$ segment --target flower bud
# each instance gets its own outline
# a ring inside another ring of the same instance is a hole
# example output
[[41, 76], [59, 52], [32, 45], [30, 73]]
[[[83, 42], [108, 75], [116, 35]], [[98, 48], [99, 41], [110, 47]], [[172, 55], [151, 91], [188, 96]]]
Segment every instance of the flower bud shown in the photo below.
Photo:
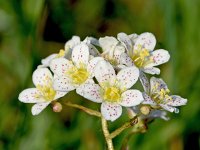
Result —
[[55, 102], [52, 104], [52, 108], [54, 112], [61, 112], [62, 111], [62, 107], [61, 103], [57, 102]]
[[149, 114], [151, 110], [149, 106], [142, 106], [140, 109], [141, 113], [145, 115], [148, 115]]

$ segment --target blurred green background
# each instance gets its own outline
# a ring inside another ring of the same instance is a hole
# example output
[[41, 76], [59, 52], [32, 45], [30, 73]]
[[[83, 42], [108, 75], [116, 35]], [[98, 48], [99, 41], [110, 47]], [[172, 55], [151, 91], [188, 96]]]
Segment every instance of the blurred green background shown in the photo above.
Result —
[[[133, 136], [129, 141], [130, 149], [149, 150], [179, 150], [186, 149], [195, 150], [199, 149], [200, 137], [200, 47], [200, 0], [194, 0], [98, 0], [6, 0], [0, 0], [0, 150], [78, 150], [97, 150], [106, 149], [105, 143], [102, 133], [99, 119], [94, 117], [89, 116], [83, 112], [70, 108], [64, 108], [61, 113], [53, 113], [50, 106], [38, 116], [31, 116], [31, 104], [23, 104], [18, 101], [18, 94], [24, 89], [33, 86], [31, 79], [32, 73], [40, 63], [41, 59], [58, 50], [64, 47], [64, 43], [74, 35], [78, 35], [83, 39], [87, 36], [91, 36], [98, 37], [107, 35], [116, 36], [117, 32], [135, 33], [139, 34], [146, 31], [154, 33], [157, 39], [157, 48], [163, 48], [169, 50], [171, 57], [170, 62], [161, 66], [161, 75], [168, 84], [172, 92], [188, 99], [188, 105], [182, 107], [179, 114], [170, 114], [171, 120], [167, 122], [159, 119], [149, 125], [149, 129], [147, 133]], [[92, 108], [99, 109], [99, 105], [85, 100], [82, 101], [80, 97], [72, 93], [63, 98]], [[114, 139], [114, 144], [116, 149], [120, 149], [123, 139], [130, 130], [126, 130], [123, 134]], [[122, 124], [128, 118], [122, 117], [112, 124], [109, 123], [111, 131]]]

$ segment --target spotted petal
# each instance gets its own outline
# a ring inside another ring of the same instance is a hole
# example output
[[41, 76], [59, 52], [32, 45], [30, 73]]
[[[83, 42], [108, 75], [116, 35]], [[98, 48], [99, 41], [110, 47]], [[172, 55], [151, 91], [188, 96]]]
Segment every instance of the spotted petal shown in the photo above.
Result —
[[132, 43], [128, 35], [124, 33], [119, 33], [117, 36], [118, 40], [126, 47], [127, 51], [133, 50], [132, 49]]
[[45, 85], [49, 85], [50, 82], [52, 82], [53, 77], [50, 71], [48, 70], [50, 69], [44, 68], [37, 68], [33, 73], [32, 79], [35, 86], [41, 85], [41, 86]]
[[114, 121], [120, 117], [122, 113], [122, 107], [118, 104], [103, 102], [101, 106], [101, 113], [106, 120], [109, 120]]
[[60, 77], [55, 79], [53, 85], [54, 89], [58, 91], [65, 92], [71, 91], [75, 89], [75, 86], [72, 84], [70, 79], [66, 77], [62, 76], [60, 76]]
[[117, 75], [117, 79], [119, 82], [121, 88], [126, 88], [128, 89], [132, 87], [136, 82], [137, 81], [139, 76], [139, 72], [138, 68], [137, 68], [133, 66], [131, 67], [127, 67], [119, 71], [119, 73]]
[[138, 36], [140, 37], [138, 37], [136, 42], [134, 46], [134, 49], [138, 49], [138, 47], [142, 47], [141, 46], [146, 49], [152, 51], [155, 47], [156, 43], [156, 39], [154, 35], [151, 33], [145, 32], [147, 33], [143, 33]]
[[125, 48], [121, 45], [117, 45], [114, 50], [113, 55], [114, 61], [115, 59], [118, 65], [120, 63], [121, 55], [121, 54], [125, 52]]
[[149, 95], [144, 92], [143, 91], [144, 102], [143, 100], [142, 104], [153, 105], [157, 105], [157, 103], [153, 101]]
[[148, 93], [150, 92], [150, 84], [148, 79], [146, 75], [141, 71], [140, 72], [139, 78], [145, 92]]
[[57, 59], [53, 59], [50, 64], [50, 67], [53, 72], [58, 76], [60, 76], [64, 75], [66, 71], [72, 67], [73, 67], [73, 64], [68, 60], [64, 58], [55, 58]]
[[155, 73], [156, 75], [160, 74], [160, 69], [155, 67], [147, 67], [142, 69], [143, 71], [143, 72], [154, 75]]
[[82, 43], [78, 45], [73, 48], [72, 55], [72, 60], [74, 64], [78, 67], [82, 64], [87, 65], [89, 60], [89, 47], [84, 43]]
[[104, 60], [102, 57], [96, 57], [90, 60], [88, 65], [87, 68], [88, 72], [89, 72], [91, 77], [95, 76], [94, 75], [94, 70], [99, 61]]
[[100, 61], [95, 68], [94, 75], [95, 73], [95, 77], [99, 83], [102, 83], [107, 82], [111, 84], [111, 86], [114, 82], [116, 78], [115, 70], [114, 69], [111, 64], [103, 60], [104, 61]]
[[120, 104], [123, 106], [128, 107], [139, 105], [144, 99], [141, 92], [138, 90], [129, 90], [125, 91], [124, 93], [122, 93], [121, 97], [122, 95], [122, 100]]
[[56, 91], [56, 96], [55, 94], [54, 100], [58, 99], [66, 95], [68, 92], [66, 92]]
[[19, 98], [19, 101], [26, 103], [31, 103], [44, 102], [45, 100], [38, 97], [38, 95], [41, 95], [40, 91], [38, 89], [34, 88], [28, 88], [30, 89], [26, 89], [22, 91], [19, 95], [18, 100]]
[[172, 112], [179, 113], [179, 109], [176, 108], [168, 105], [160, 104], [161, 107], [166, 110], [170, 112]]
[[177, 95], [173, 95], [171, 96], [172, 100], [167, 100], [167, 105], [174, 106], [179, 106], [186, 105], [187, 101], [187, 99], [185, 99]]
[[36, 104], [32, 106], [32, 110], [31, 110], [33, 115], [37, 115], [45, 109], [50, 103], [51, 102], [45, 102], [43, 103], [36, 103]]
[[77, 94], [81, 95], [82, 96], [87, 99], [97, 103], [101, 103], [102, 101], [101, 95], [101, 91], [100, 91], [101, 89], [99, 85], [97, 84], [84, 84], [80, 86], [76, 89]]
[[132, 66], [134, 66], [134, 64], [132, 60], [126, 53], [122, 53], [120, 57], [120, 63], [125, 65], [129, 67]]
[[159, 66], [158, 65], [168, 62], [166, 61], [169, 61], [170, 57], [169, 52], [165, 50], [161, 49], [157, 50], [156, 50], [152, 52], [153, 62], [154, 63], [151, 63], [145, 67]]

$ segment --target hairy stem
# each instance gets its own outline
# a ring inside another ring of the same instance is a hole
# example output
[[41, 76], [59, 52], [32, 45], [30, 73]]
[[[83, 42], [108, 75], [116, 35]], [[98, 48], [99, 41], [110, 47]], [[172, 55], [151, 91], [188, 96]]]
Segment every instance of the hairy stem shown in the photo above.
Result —
[[67, 106], [77, 108], [85, 112], [90, 115], [98, 117], [101, 117], [101, 113], [95, 110], [90, 109], [86, 107], [76, 104], [74, 104], [70, 102], [65, 102], [67, 103], [63, 103]]
[[107, 122], [102, 116], [101, 118], [102, 128], [104, 136], [105, 137], [108, 148], [108, 150], [114, 150], [113, 143], [112, 142], [112, 138], [109, 138], [110, 134], [108, 130], [108, 127]]
[[133, 118], [129, 121], [125, 123], [120, 127], [114, 131], [109, 135], [109, 139], [110, 137], [111, 139], [116, 137], [118, 135], [123, 131], [128, 128], [132, 127], [134, 125], [138, 122], [138, 118], [136, 117]]

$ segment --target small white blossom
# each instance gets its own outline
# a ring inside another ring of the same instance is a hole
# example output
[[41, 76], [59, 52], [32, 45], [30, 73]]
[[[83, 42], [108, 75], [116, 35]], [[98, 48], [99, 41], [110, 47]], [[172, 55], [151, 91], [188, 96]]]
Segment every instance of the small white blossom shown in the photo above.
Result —
[[137, 67], [142, 71], [149, 74], [160, 74], [160, 70], [158, 68], [154, 67], [164, 63], [166, 63], [169, 59], [170, 57], [169, 52], [163, 49], [154, 50], [156, 44], [156, 40], [154, 35], [151, 33], [146, 32], [139, 35], [139, 36], [135, 34], [129, 35], [129, 36], [124, 33], [119, 33], [118, 35], [118, 39], [126, 48], [127, 53], [123, 53], [121, 56], [121, 63], [122, 63], [128, 66], [133, 66], [133, 65]]
[[19, 98], [18, 98], [21, 102], [28, 103], [36, 103], [32, 108], [32, 113], [33, 115], [37, 115], [44, 109], [53, 101], [59, 98], [64, 96], [68, 92], [61, 92], [54, 89], [52, 85], [53, 83], [53, 77], [50, 71], [46, 68], [39, 68], [35, 70], [32, 77], [33, 82], [36, 87], [37, 88], [29, 88], [24, 90], [19, 94]]
[[92, 77], [93, 79], [94, 73], [94, 68], [98, 62], [99, 60], [103, 60], [104, 59], [100, 57], [96, 57], [90, 60], [89, 59], [89, 47], [84, 43], [80, 43], [80, 44], [75, 46], [72, 51], [72, 58], [71, 56], [72, 61], [69, 60], [65, 58], [61, 58], [53, 59], [50, 64], [50, 67], [51, 69], [57, 77], [54, 82], [54, 85], [53, 85], [56, 90], [63, 91], [70, 91], [80, 87], [80, 85], [90, 82], [93, 82]]
[[179, 111], [179, 109], [175, 107], [178, 106], [186, 105], [187, 101], [187, 99], [185, 99], [177, 95], [169, 95], [169, 91], [170, 92], [166, 84], [163, 80], [159, 78], [151, 77], [150, 82], [150, 89], [149, 94], [147, 91], [143, 93], [144, 99], [143, 103], [142, 104], [150, 105], [152, 108], [159, 109], [164, 109], [168, 111], [178, 113]]
[[113, 121], [120, 117], [122, 112], [122, 106], [128, 107], [135, 106], [139, 104], [143, 101], [143, 97], [141, 92], [139, 90], [131, 89], [130, 88], [135, 84], [138, 79], [139, 74], [139, 70], [135, 67], [134, 66], [125, 68], [119, 71], [117, 75], [116, 76], [115, 71], [111, 64], [103, 60], [99, 62], [95, 68], [95, 72], [94, 73], [97, 80], [99, 84], [92, 83], [86, 84], [82, 86], [77, 91], [77, 93], [90, 100], [94, 102], [101, 103], [101, 112], [103, 116], [106, 120], [110, 120]]

